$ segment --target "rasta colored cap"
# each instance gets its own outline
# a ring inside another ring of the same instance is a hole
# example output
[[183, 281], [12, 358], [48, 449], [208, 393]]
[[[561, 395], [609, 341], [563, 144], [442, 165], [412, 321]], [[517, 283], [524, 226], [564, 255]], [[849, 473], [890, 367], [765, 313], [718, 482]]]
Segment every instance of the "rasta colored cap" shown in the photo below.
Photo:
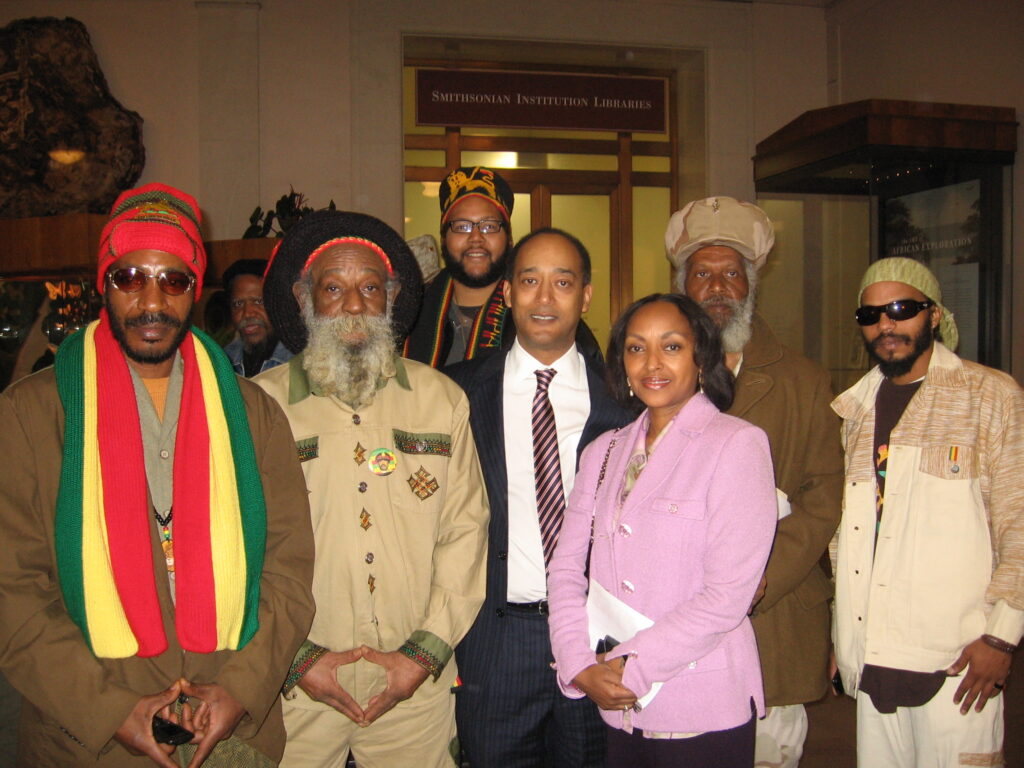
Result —
[[441, 221], [442, 225], [447, 221], [449, 212], [458, 201], [466, 197], [475, 196], [483, 198], [497, 207], [506, 222], [510, 221], [514, 203], [514, 195], [508, 183], [494, 170], [480, 166], [473, 167], [460, 167], [451, 172], [440, 185], [439, 200], [442, 217]]
[[108, 221], [101, 232], [97, 272], [97, 290], [104, 293], [106, 273], [110, 266], [124, 255], [132, 251], [149, 249], [167, 252], [179, 257], [196, 277], [195, 298], [200, 298], [207, 261], [207, 257], [200, 232], [201, 214], [198, 205], [193, 197], [182, 191], [164, 184], [152, 183], [123, 192], [114, 203]]

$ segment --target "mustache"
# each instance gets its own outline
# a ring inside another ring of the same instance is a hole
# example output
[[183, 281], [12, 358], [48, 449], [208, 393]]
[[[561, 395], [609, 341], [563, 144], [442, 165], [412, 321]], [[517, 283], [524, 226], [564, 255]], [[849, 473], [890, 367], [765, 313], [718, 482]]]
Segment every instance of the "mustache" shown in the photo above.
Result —
[[258, 327], [267, 328], [267, 323], [260, 318], [250, 318], [252, 319], [245, 320], [238, 325], [238, 329], [253, 327]]
[[723, 296], [713, 296], [706, 299], [700, 303], [702, 307], [717, 305], [724, 305], [732, 307], [739, 305], [742, 302]]
[[172, 316], [162, 312], [149, 312], [130, 318], [126, 318], [123, 323], [125, 327], [132, 328], [141, 326], [160, 325], [165, 325], [176, 329], [182, 327], [182, 322]]
[[911, 344], [913, 340], [909, 335], [899, 334], [892, 332], [882, 333], [870, 342], [871, 349], [877, 350], [881, 343], [887, 339], [894, 339], [907, 344]]

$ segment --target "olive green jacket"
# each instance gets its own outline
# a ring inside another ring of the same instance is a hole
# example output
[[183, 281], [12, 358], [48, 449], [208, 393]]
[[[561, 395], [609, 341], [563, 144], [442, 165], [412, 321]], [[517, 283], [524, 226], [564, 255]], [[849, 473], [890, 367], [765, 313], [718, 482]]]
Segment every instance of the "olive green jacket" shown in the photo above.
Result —
[[[148, 757], [133, 757], [112, 738], [140, 697], [160, 692], [182, 677], [196, 683], [218, 683], [243, 705], [247, 713], [233, 733], [275, 761], [282, 755], [285, 737], [278, 694], [296, 649], [306, 635], [314, 611], [311, 590], [313, 547], [306, 490], [287, 420], [276, 403], [252, 383], [239, 379], [267, 504], [266, 556], [261, 582], [258, 632], [242, 650], [202, 654], [182, 651], [174, 630], [174, 611], [166, 578], [156, 579], [169, 647], [164, 653], [152, 658], [98, 659], [92, 655], [79, 629], [66, 614], [59, 585], [54, 548], [54, 514], [60, 477], [63, 446], [64, 414], [51, 367], [13, 384], [0, 397], [0, 455], [5, 463], [0, 487], [0, 529], [4, 543], [0, 550], [0, 669], [24, 698], [20, 725], [18, 766], [152, 766]], [[164, 573], [164, 559], [154, 521], [152, 544], [155, 574]]]
[[830, 408], [832, 394], [829, 376], [818, 364], [781, 345], [763, 319], [755, 314], [752, 337], [744, 349], [742, 366], [737, 380], [734, 403], [728, 412], [762, 428], [768, 435], [778, 489], [788, 496], [792, 514], [779, 521], [773, 548], [766, 570], [766, 590], [752, 617], [759, 650], [768, 707], [816, 701], [827, 692], [831, 582], [819, 563], [840, 520], [843, 476], [839, 420]]

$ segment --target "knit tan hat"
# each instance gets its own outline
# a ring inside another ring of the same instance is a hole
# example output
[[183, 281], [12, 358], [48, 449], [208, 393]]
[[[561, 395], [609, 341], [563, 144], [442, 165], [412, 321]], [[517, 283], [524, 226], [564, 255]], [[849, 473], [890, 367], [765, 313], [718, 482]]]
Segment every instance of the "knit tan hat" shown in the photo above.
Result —
[[859, 303], [866, 287], [879, 282], [898, 282], [913, 287], [937, 305], [942, 313], [939, 325], [941, 331], [943, 344], [954, 352], [958, 345], [959, 335], [953, 314], [942, 303], [942, 294], [939, 282], [935, 275], [922, 263], [912, 259], [903, 257], [889, 257], [880, 259], [869, 266], [863, 277], [857, 294]]
[[691, 202], [671, 216], [665, 235], [666, 252], [669, 260], [677, 270], [681, 270], [689, 256], [701, 248], [713, 245], [723, 245], [734, 249], [753, 264], [758, 271], [762, 267], [774, 243], [774, 231], [768, 216], [757, 206], [728, 197], [717, 196]]

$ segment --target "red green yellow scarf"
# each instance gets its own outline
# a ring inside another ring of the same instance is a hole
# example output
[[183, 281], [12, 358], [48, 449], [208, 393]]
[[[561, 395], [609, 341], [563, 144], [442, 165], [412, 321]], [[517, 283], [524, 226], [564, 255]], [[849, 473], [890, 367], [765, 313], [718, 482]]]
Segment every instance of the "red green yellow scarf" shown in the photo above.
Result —
[[[152, 548], [152, 512], [148, 492], [138, 408], [126, 358], [111, 332], [105, 310], [100, 319], [66, 340], [58, 350], [54, 368], [66, 418], [62, 467], [55, 522], [57, 563], [65, 605], [95, 655], [102, 658], [151, 657], [168, 649], [156, 586]], [[200, 653], [242, 648], [258, 629], [259, 581], [263, 564], [266, 524], [265, 502], [244, 404], [229, 360], [209, 337], [193, 327], [180, 346], [184, 372], [173, 472], [175, 575], [175, 628], [182, 649]]]
[[[435, 368], [444, 367], [444, 362], [441, 357], [445, 347], [445, 332], [454, 291], [454, 282], [451, 276], [444, 273], [444, 288], [438, 294], [438, 306], [430, 307], [430, 291], [425, 297], [421, 318], [425, 320], [430, 317], [435, 318], [433, 323], [421, 339], [417, 329], [404, 341], [403, 356], [419, 359]], [[508, 309], [499, 283], [495, 288], [485, 305], [480, 309], [470, 331], [463, 360], [473, 360], [480, 349], [498, 349], [501, 345], [504, 319]], [[420, 357], [417, 353], [421, 353], [426, 356]]]

